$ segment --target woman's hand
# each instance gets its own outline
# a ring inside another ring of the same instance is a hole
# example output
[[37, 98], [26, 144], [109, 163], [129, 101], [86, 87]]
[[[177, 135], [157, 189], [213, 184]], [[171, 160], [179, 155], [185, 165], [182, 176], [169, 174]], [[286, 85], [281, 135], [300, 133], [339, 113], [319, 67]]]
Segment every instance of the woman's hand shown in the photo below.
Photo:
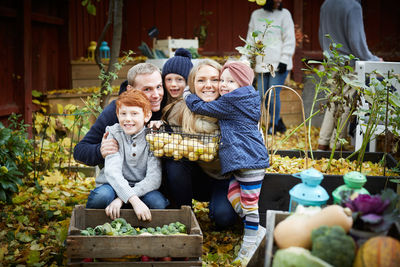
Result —
[[151, 221], [152, 217], [151, 218], [151, 213], [149, 209], [146, 204], [142, 201], [141, 201], [139, 197], [135, 196], [132, 196], [129, 200], [139, 220], [147, 221]]
[[120, 217], [120, 210], [123, 204], [123, 202], [120, 198], [116, 198], [106, 207], [105, 211], [106, 215], [110, 217], [113, 220]]
[[103, 158], [104, 158], [107, 156], [118, 152], [119, 148], [118, 142], [114, 139], [107, 139], [107, 137], [109, 134], [109, 132], [106, 132], [103, 136], [103, 138], [101, 144], [100, 151]]

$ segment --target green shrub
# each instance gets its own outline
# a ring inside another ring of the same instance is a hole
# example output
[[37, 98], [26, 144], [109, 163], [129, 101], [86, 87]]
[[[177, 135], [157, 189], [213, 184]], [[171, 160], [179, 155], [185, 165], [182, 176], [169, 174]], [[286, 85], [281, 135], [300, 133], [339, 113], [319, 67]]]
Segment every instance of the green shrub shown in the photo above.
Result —
[[32, 164], [30, 160], [30, 156], [33, 151], [32, 141], [28, 139], [26, 128], [28, 126], [18, 119], [21, 115], [12, 114], [9, 118], [10, 126], [6, 128], [0, 121], [0, 201], [6, 202], [10, 203], [14, 193], [18, 192], [18, 185], [22, 185], [22, 178], [32, 170]]

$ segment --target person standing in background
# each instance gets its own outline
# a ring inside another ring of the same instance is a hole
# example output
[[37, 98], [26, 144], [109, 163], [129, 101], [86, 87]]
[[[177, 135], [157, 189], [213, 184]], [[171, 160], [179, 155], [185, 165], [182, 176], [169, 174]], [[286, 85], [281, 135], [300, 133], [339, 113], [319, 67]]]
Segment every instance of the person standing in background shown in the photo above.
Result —
[[[266, 91], [273, 85], [283, 85], [289, 71], [293, 68], [292, 58], [295, 51], [296, 42], [294, 24], [290, 12], [286, 9], [282, 8], [282, 0], [267, 0], [263, 8], [255, 10], [251, 15], [248, 29], [247, 38], [248, 43], [252, 38], [252, 33], [257, 30], [264, 31], [265, 27], [265, 19], [271, 20], [274, 27], [270, 28], [262, 41], [266, 45], [265, 56], [256, 56], [255, 70], [257, 78], [257, 87], [262, 100]], [[286, 131], [286, 127], [283, 122], [280, 116], [280, 96], [281, 87], [275, 88], [276, 97], [272, 91], [270, 107], [269, 111], [271, 118], [271, 123], [275, 124], [274, 130], [282, 133]], [[272, 65], [275, 72], [275, 76], [271, 75], [268, 68], [268, 64]], [[273, 111], [274, 101], [276, 101], [275, 108], [275, 119], [273, 122]], [[271, 133], [272, 126], [268, 132]]]
[[[382, 61], [382, 59], [374, 55], [369, 51], [364, 30], [361, 0], [325, 0], [320, 9], [319, 36], [319, 41], [323, 51], [330, 53], [330, 46], [332, 41], [343, 46], [337, 49], [341, 54], [346, 55], [353, 54], [358, 60], [369, 61]], [[335, 122], [334, 118], [335, 110], [335, 106], [331, 104], [331, 108], [327, 108], [321, 127], [318, 145], [318, 150], [328, 150], [333, 147], [335, 136]], [[341, 121], [346, 121], [350, 111], [350, 107], [345, 107]], [[351, 96], [355, 93], [354, 89], [349, 87], [345, 92], [345, 95]], [[345, 139], [346, 131], [343, 129], [338, 138]], [[353, 68], [356, 62], [352, 60], [350, 64]], [[327, 33], [331, 36], [332, 40], [326, 37]]]

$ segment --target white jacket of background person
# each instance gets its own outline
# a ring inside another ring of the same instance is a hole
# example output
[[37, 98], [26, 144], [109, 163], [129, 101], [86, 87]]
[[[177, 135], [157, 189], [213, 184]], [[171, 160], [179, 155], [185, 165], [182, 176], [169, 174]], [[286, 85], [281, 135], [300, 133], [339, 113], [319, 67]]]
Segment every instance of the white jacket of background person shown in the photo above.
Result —
[[272, 20], [272, 25], [279, 27], [271, 27], [268, 31], [264, 38], [263, 43], [266, 44], [265, 55], [264, 57], [258, 56], [256, 58], [256, 63], [255, 72], [260, 73], [269, 72], [266, 66], [270, 63], [274, 68], [276, 70], [280, 62], [287, 64], [287, 70], [291, 70], [293, 66], [292, 59], [295, 49], [296, 43], [294, 25], [290, 12], [286, 9], [278, 10], [276, 9], [272, 12], [267, 11], [262, 8], [254, 11], [253, 12], [250, 19], [247, 36], [247, 41], [252, 40], [252, 33], [256, 30], [263, 32], [265, 28], [265, 19]]

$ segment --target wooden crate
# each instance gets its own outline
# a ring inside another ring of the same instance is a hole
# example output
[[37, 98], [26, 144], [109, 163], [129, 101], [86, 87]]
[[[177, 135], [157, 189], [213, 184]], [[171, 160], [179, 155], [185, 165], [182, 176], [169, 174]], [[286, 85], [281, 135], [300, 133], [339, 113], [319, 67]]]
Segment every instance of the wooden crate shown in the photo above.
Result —
[[189, 258], [189, 261], [159, 262], [118, 262], [113, 262], [112, 265], [130, 266], [139, 265], [154, 264], [149, 266], [156, 266], [155, 263], [162, 266], [167, 266], [172, 264], [178, 266], [192, 266], [201, 265], [202, 246], [203, 238], [202, 232], [193, 212], [190, 207], [184, 206], [180, 209], [152, 210], [152, 222], [139, 221], [134, 213], [133, 209], [121, 209], [121, 217], [126, 219], [127, 222], [136, 227], [154, 227], [178, 221], [186, 225], [188, 235], [166, 235], [138, 236], [81, 236], [80, 231], [88, 227], [92, 227], [113, 221], [107, 217], [103, 209], [87, 209], [82, 205], [76, 205], [72, 214], [66, 242], [67, 246], [66, 252], [69, 260], [69, 265], [108, 265], [111, 263], [101, 262], [81, 262], [82, 259], [89, 258], [121, 258], [134, 255], [144, 255], [154, 258], [164, 257], [181, 258]]
[[[91, 61], [87, 62], [83, 61], [71, 61], [71, 65], [72, 87], [74, 88], [83, 87], [100, 86], [102, 81], [99, 79], [100, 72], [99, 68], [95, 62]], [[127, 73], [130, 68], [139, 62], [129, 62], [121, 68], [118, 73], [118, 79], [112, 82], [115, 85], [119, 85], [127, 79]]]
[[[287, 218], [290, 214], [289, 212], [285, 211], [272, 210], [268, 210], [266, 218], [266, 239], [265, 258], [264, 267], [268, 267], [272, 266], [272, 262], [273, 256], [277, 249], [276, 245], [274, 243], [274, 238], [273, 233], [276, 225], [280, 222]], [[399, 240], [400, 240], [400, 223], [396, 222], [398, 223], [393, 224], [389, 231], [388, 235]]]
[[198, 49], [199, 47], [199, 43], [197, 37], [194, 38], [196, 39], [172, 39], [170, 35], [168, 38], [163, 40], [158, 40], [154, 39], [153, 44], [153, 49], [155, 49], [163, 51], [166, 56], [170, 58], [174, 56], [175, 50], [179, 48], [184, 48], [188, 49], [191, 48]]

